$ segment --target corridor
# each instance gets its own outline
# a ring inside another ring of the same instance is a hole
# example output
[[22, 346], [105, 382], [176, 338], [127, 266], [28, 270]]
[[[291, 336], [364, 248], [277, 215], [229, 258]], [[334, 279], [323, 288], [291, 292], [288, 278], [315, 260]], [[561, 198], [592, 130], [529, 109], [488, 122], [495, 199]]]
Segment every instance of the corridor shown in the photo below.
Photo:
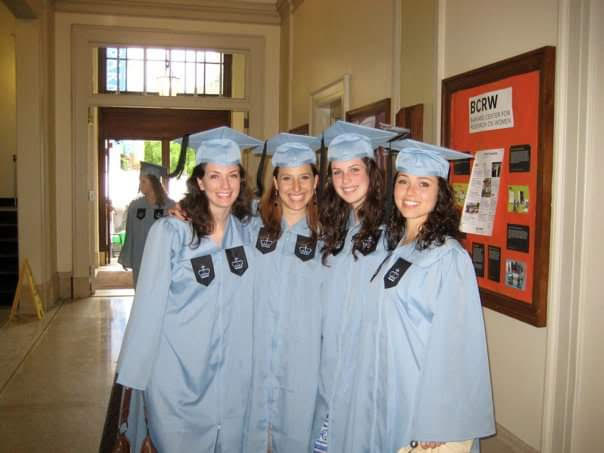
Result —
[[[108, 400], [120, 347], [132, 303], [132, 297], [113, 296], [109, 297], [94, 297], [73, 302], [64, 302], [47, 313], [43, 320], [5, 323], [0, 329], [0, 440], [0, 453], [69, 452], [94, 452], [98, 450]], [[114, 292], [125, 294], [123, 290]]]

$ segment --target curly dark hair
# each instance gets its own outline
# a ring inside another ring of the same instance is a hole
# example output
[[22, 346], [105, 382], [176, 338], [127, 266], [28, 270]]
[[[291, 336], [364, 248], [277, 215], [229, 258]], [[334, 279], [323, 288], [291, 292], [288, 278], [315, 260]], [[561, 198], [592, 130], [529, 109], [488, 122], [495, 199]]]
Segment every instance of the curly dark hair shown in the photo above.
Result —
[[[356, 214], [361, 224], [360, 230], [353, 238], [352, 252], [354, 259], [358, 259], [355, 252], [363, 250], [363, 242], [370, 239], [376, 242], [380, 234], [380, 227], [383, 221], [383, 206], [385, 185], [383, 172], [379, 168], [373, 159], [366, 157], [362, 159], [366, 167], [369, 180], [369, 185], [366, 197]], [[326, 264], [328, 256], [337, 252], [346, 236], [348, 220], [352, 207], [338, 196], [333, 185], [332, 176], [332, 168], [330, 163], [328, 170], [328, 177], [321, 202], [319, 219], [322, 226], [322, 232], [321, 239], [325, 242], [321, 250], [323, 264]]]
[[[190, 220], [193, 230], [193, 235], [191, 246], [197, 247], [202, 239], [212, 233], [214, 229], [214, 220], [211, 212], [209, 208], [209, 202], [207, 196], [199, 187], [197, 180], [202, 179], [205, 173], [206, 164], [202, 163], [194, 167], [191, 176], [186, 180], [188, 191], [184, 198], [179, 203]], [[232, 206], [231, 213], [241, 221], [247, 221], [251, 215], [251, 203], [252, 195], [246, 183], [246, 176], [244, 168], [239, 164], [239, 172], [241, 180], [240, 185], [240, 192]]]
[[[265, 192], [259, 204], [258, 209], [261, 218], [266, 232], [269, 237], [274, 240], [278, 239], [281, 234], [281, 229], [282, 209], [279, 200], [279, 196], [274, 184], [271, 183], [269, 190]], [[319, 228], [319, 216], [317, 202], [317, 197], [315, 193], [307, 206], [306, 213], [307, 223], [312, 234], [313, 239], [317, 239]], [[315, 165], [311, 164], [311, 169], [314, 176], [318, 176], [318, 171]], [[279, 172], [279, 166], [273, 170], [273, 177], [277, 179]]]
[[[433, 245], [439, 246], [443, 244], [448, 236], [458, 239], [460, 235], [459, 229], [460, 213], [454, 202], [453, 190], [445, 178], [438, 177], [438, 192], [436, 204], [434, 208], [429, 214], [426, 221], [421, 227], [417, 238], [416, 247], [419, 250], [423, 250]], [[403, 237], [405, 232], [405, 219], [398, 209], [394, 208], [388, 223], [386, 232], [387, 244], [388, 249], [392, 250], [396, 248]], [[395, 185], [398, 173], [394, 179]]]

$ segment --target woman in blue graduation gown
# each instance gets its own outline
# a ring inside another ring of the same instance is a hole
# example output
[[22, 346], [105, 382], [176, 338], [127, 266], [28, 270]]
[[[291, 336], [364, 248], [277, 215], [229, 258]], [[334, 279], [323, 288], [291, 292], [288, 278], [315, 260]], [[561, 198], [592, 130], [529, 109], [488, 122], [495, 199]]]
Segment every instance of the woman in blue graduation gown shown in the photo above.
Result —
[[269, 447], [273, 453], [308, 453], [311, 448], [311, 431], [317, 391], [321, 340], [321, 281], [324, 271], [320, 261], [318, 234], [318, 213], [316, 190], [318, 181], [315, 150], [319, 148], [321, 142], [314, 137], [283, 133], [270, 138], [267, 143], [267, 152], [272, 155], [273, 179], [270, 189], [263, 196], [258, 207], [259, 216], [251, 224], [252, 238], [258, 257], [254, 343], [254, 402], [247, 444], [249, 452], [266, 452]]
[[252, 365], [253, 286], [255, 267], [249, 243], [248, 230], [240, 223], [249, 213], [249, 198], [247, 194], [243, 169], [240, 165], [240, 147], [257, 146], [260, 142], [228, 128], [219, 128], [190, 137], [193, 143], [198, 138], [201, 142], [197, 155], [197, 165], [188, 181], [188, 193], [180, 204], [190, 220], [190, 224], [171, 217], [159, 220], [151, 229], [145, 249], [135, 299], [118, 363], [118, 383], [136, 390], [128, 423], [128, 433], [134, 451], [139, 451], [144, 414], [140, 407], [142, 396], [147, 415], [149, 435], [159, 452], [243, 452], [242, 443], [250, 397]]
[[474, 270], [469, 256], [457, 240], [459, 219], [447, 178], [449, 164], [444, 158], [467, 158], [471, 156], [409, 140], [392, 143], [401, 150], [396, 161], [397, 174], [394, 185], [395, 209], [387, 230], [389, 251], [380, 253], [381, 262], [353, 296], [360, 307], [360, 319], [347, 334], [358, 341], [347, 346], [355, 352], [347, 356], [347, 373], [338, 376], [330, 402], [329, 453], [350, 452], [394, 452], [419, 442], [420, 446], [437, 442], [463, 442], [464, 451], [479, 451], [478, 438], [495, 433], [488, 361], [482, 312]]
[[129, 205], [127, 210], [125, 242], [119, 255], [118, 262], [126, 268], [131, 268], [133, 272], [133, 283], [135, 288], [136, 286], [145, 243], [150, 229], [155, 221], [167, 214], [167, 210], [174, 206], [174, 201], [169, 198], [160, 181], [161, 177], [167, 174], [166, 169], [160, 166], [146, 162], [141, 162], [139, 189], [143, 196], [132, 201]]
[[384, 185], [383, 176], [374, 159], [374, 150], [394, 137], [395, 133], [339, 121], [323, 132], [324, 140], [328, 147], [329, 174], [324, 197], [321, 201], [321, 220], [324, 245], [322, 251], [326, 282], [321, 296], [324, 308], [322, 320], [322, 336], [323, 340], [319, 379], [319, 391], [313, 429], [314, 451], [322, 452], [327, 450], [328, 405], [336, 376], [346, 370], [346, 358], [343, 354], [342, 344], [349, 339], [349, 321], [359, 318], [351, 315], [358, 309], [351, 303], [351, 293], [358, 290], [357, 286], [367, 283], [366, 275], [372, 267], [374, 252], [384, 248], [382, 232]]

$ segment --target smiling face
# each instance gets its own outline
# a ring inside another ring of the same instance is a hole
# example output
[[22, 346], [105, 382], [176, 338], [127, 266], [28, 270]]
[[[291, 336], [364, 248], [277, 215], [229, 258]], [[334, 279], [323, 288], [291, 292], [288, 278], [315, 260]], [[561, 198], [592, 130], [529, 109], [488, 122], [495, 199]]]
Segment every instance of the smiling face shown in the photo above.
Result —
[[207, 163], [205, 167], [203, 178], [197, 178], [197, 180], [200, 190], [205, 192], [211, 208], [218, 209], [227, 209], [231, 207], [239, 195], [241, 182], [240, 169], [237, 164], [229, 165], [224, 165], [211, 163]]
[[278, 192], [280, 201], [285, 215], [288, 211], [291, 213], [304, 211], [312, 198], [318, 182], [318, 177], [313, 174], [311, 165], [306, 164], [298, 167], [286, 168], [279, 168], [277, 176], [273, 178], [274, 185]]
[[340, 197], [354, 209], [362, 205], [367, 195], [369, 184], [369, 178], [367, 166], [362, 159], [354, 159], [346, 161], [338, 161], [336, 160], [331, 163], [332, 173], [332, 180], [335, 191]]
[[437, 202], [439, 186], [437, 177], [433, 176], [417, 176], [406, 173], [398, 173], [396, 179], [394, 189], [394, 201], [396, 206], [406, 221], [407, 229], [415, 231], [427, 220], [428, 216], [433, 210]]

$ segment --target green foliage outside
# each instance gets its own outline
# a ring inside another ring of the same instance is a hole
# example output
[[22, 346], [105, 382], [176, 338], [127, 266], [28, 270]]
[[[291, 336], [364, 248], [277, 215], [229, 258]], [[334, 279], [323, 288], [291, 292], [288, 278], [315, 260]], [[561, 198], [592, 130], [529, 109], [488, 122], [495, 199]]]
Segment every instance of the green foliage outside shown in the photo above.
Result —
[[[152, 163], [159, 165], [162, 165], [162, 144], [158, 141], [144, 141], [144, 161]], [[181, 145], [177, 143], [170, 143], [170, 173], [176, 169], [180, 152]], [[195, 152], [192, 148], [188, 148], [187, 153], [184, 172], [183, 175], [189, 176], [195, 166]]]

